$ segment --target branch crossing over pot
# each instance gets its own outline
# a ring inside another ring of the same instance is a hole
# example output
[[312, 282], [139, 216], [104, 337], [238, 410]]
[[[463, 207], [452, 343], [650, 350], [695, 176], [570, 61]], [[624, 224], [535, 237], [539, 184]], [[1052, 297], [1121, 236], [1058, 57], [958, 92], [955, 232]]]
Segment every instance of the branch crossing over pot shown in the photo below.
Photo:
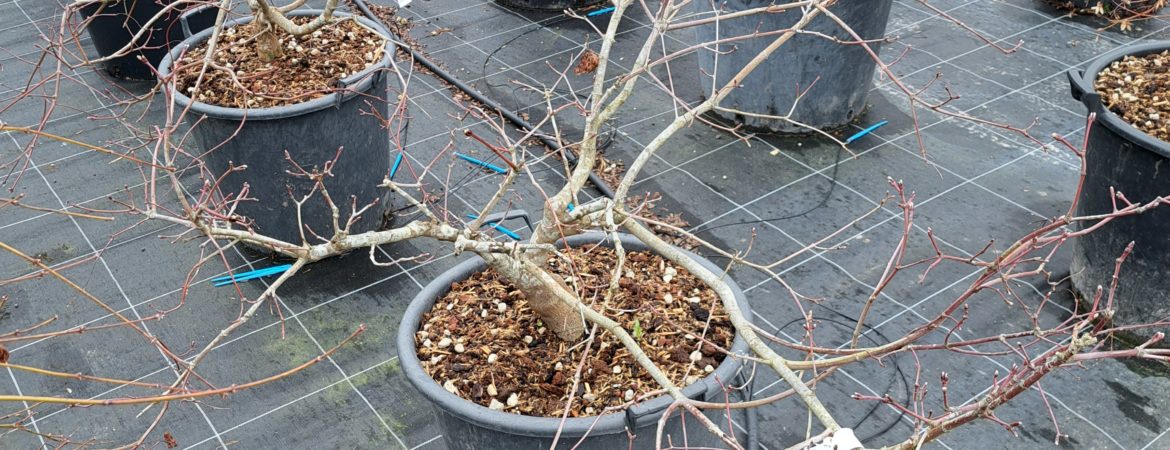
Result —
[[[1095, 58], [1083, 71], [1074, 69], [1068, 72], [1073, 97], [1081, 101], [1097, 117], [1089, 133], [1086, 151], [1085, 180], [1077, 205], [1076, 215], [1104, 214], [1113, 211], [1114, 200], [1109, 193], [1111, 187], [1134, 203], [1148, 202], [1160, 196], [1170, 195], [1170, 143], [1159, 140], [1139, 130], [1107, 109], [1094, 86], [1098, 74], [1112, 63], [1127, 56], [1138, 56], [1170, 50], [1170, 40], [1120, 48]], [[1098, 285], [1109, 286], [1114, 272], [1117, 258], [1131, 241], [1135, 242], [1134, 251], [1122, 267], [1115, 297], [1116, 312], [1114, 319], [1117, 324], [1139, 324], [1170, 317], [1170, 298], [1166, 293], [1166, 280], [1170, 279], [1170, 208], [1162, 207], [1138, 215], [1120, 218], [1074, 241], [1071, 272], [1072, 286], [1090, 301]], [[1148, 328], [1128, 331], [1132, 338], [1143, 342], [1160, 330]]]
[[[786, 116], [807, 126], [800, 126], [788, 121], [715, 110], [713, 114], [751, 128], [787, 133], [810, 133], [810, 127], [826, 130], [845, 126], [864, 112], [877, 63], [860, 45], [836, 42], [813, 34], [799, 34], [779, 48], [720, 103], [721, 107], [756, 114]], [[717, 51], [703, 50], [698, 52], [700, 87], [703, 97], [709, 97], [714, 86], [722, 86], [779, 36], [770, 35], [720, 44]], [[782, 12], [759, 14], [741, 18], [717, 21], [695, 27], [696, 42], [708, 42], [791, 28], [803, 16], [799, 8]], [[839, 0], [830, 10], [867, 41], [884, 37], [893, 0]], [[855, 40], [830, 18], [822, 15], [809, 23], [804, 31], [836, 37], [848, 43]], [[750, 0], [714, 1], [715, 8], [722, 8], [723, 14], [776, 4], [786, 4], [792, 1]], [[716, 13], [710, 1], [695, 0], [690, 9], [704, 19]], [[868, 44], [876, 52], [881, 48], [877, 41]]]
[[[325, 180], [326, 186], [341, 212], [343, 225], [351, 208], [349, 199], [356, 197], [358, 207], [375, 202], [352, 227], [351, 234], [374, 230], [382, 225], [391, 200], [390, 191], [377, 187], [388, 173], [390, 165], [390, 136], [377, 116], [387, 117], [387, 71], [396, 69], [392, 63], [393, 44], [387, 39], [381, 59], [360, 72], [338, 81], [339, 90], [308, 101], [291, 105], [248, 109], [225, 107], [194, 101], [170, 82], [167, 86], [179, 110], [191, 106], [185, 120], [192, 125], [197, 144], [207, 153], [203, 158], [213, 176], [218, 176], [233, 166], [248, 165], [247, 170], [229, 175], [221, 182], [221, 192], [238, 194], [247, 182], [249, 195], [258, 201], [240, 202], [236, 213], [252, 219], [257, 232], [294, 244], [302, 242], [298, 223], [302, 223], [321, 236], [328, 237], [333, 231], [331, 212], [319, 192], [305, 204], [300, 220], [289, 190], [297, 198], [312, 190], [312, 181], [287, 174], [292, 167], [283, 154], [286, 150], [299, 165], [307, 168], [322, 165], [333, 158], [340, 147], [343, 151], [330, 177]], [[164, 76], [171, 75], [173, 62], [190, 49], [209, 39], [213, 30], [208, 29], [187, 38], [162, 61], [159, 72]], [[352, 18], [373, 31], [379, 26], [365, 18], [335, 11], [336, 19]], [[299, 10], [288, 14], [292, 17], [314, 17], [321, 13], [316, 10]], [[238, 26], [251, 22], [251, 17], [229, 21], [224, 27]], [[369, 114], [371, 108], [380, 108], [380, 115]], [[306, 239], [314, 240], [306, 230]]]
[[[396, 345], [403, 372], [411, 383], [434, 408], [447, 445], [453, 449], [549, 449], [559, 428], [562, 432], [557, 448], [572, 448], [582, 436], [590, 436], [576, 449], [628, 449], [631, 443], [626, 432], [627, 427], [637, 434], [632, 449], [654, 449], [656, 428], [661, 414], [673, 401], [669, 396], [661, 396], [636, 405], [625, 412], [593, 417], [568, 418], [563, 425], [560, 418], [523, 416], [490, 409], [463, 399], [445, 390], [422, 367], [416, 352], [415, 335], [425, 314], [433, 308], [435, 302], [449, 292], [453, 283], [467, 279], [488, 266], [477, 256], [462, 262], [435, 278], [411, 302], [404, 315], [398, 331]], [[710, 375], [682, 390], [689, 398], [723, 402], [723, 384], [732, 381], [741, 365], [739, 359], [728, 357]], [[689, 432], [687, 436], [690, 444], [723, 447], [722, 443], [692, 419], [686, 424]], [[563, 241], [572, 247], [600, 243], [611, 247], [610, 235], [594, 232], [569, 237]], [[632, 235], [620, 234], [622, 245], [629, 252], [650, 251], [649, 247]], [[663, 436], [672, 436], [673, 442], [682, 443], [682, 424], [677, 415], [668, 422]], [[726, 280], [745, 316], [751, 317], [751, 310], [740, 288], [732, 280]], [[745, 355], [750, 353], [746, 342], [738, 333], [730, 349], [733, 354]], [[716, 273], [722, 273], [722, 269], [699, 256], [684, 250], [685, 254]], [[726, 423], [721, 411], [713, 411], [711, 417], [718, 423]]]
[[[199, 32], [214, 25], [217, 8], [197, 8], [184, 12], [183, 7], [168, 12], [155, 21], [137, 42], [132, 42], [135, 35], [168, 5], [173, 4], [172, 0], [117, 0], [106, 2], [95, 2], [81, 7], [80, 12], [88, 22], [86, 29], [100, 57], [107, 57], [130, 45], [133, 50], [122, 56], [103, 62], [102, 66], [112, 77], [136, 80], [155, 80], [155, 68], [173, 47], [185, 39], [184, 28]], [[181, 26], [179, 21], [181, 16], [185, 18]], [[139, 57], [145, 58], [145, 63]]]

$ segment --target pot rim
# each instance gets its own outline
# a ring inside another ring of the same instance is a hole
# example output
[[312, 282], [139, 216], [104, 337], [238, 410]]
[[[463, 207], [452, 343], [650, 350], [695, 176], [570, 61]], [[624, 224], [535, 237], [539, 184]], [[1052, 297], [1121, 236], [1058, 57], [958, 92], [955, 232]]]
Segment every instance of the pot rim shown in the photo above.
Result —
[[1104, 106], [1094, 86], [1099, 73], [1112, 63], [1128, 56], [1142, 56], [1163, 51], [1170, 50], [1170, 41], [1154, 41], [1141, 44], [1120, 47], [1100, 55], [1091, 60], [1084, 70], [1072, 69], [1068, 72], [1073, 97], [1083, 103], [1091, 113], [1097, 113], [1095, 125], [1103, 125], [1143, 148], [1170, 159], [1170, 142], [1163, 141], [1137, 128]]
[[[412, 300], [403, 316], [396, 341], [399, 360], [404, 374], [413, 386], [437, 408], [464, 421], [483, 427], [511, 434], [534, 437], [552, 437], [560, 428], [562, 437], [579, 437], [583, 435], [607, 435], [625, 431], [631, 420], [635, 428], [657, 421], [658, 415], [673, 402], [668, 395], [658, 396], [628, 408], [625, 412], [565, 419], [563, 428], [561, 418], [528, 416], [493, 410], [462, 398], [447, 391], [423, 370], [417, 356], [414, 337], [423, 315], [432, 308], [435, 302], [449, 291], [452, 283], [463, 280], [487, 267], [482, 258], [475, 256], [460, 263], [435, 278]], [[740, 359], [726, 356], [713, 373], [682, 389], [683, 394], [690, 398], [697, 398], [722, 389], [722, 384], [731, 380], [741, 367]], [[572, 246], [609, 242], [610, 237], [607, 233], [587, 232], [564, 239]], [[725, 278], [745, 316], [751, 318], [751, 309], [742, 291], [735, 282]], [[745, 339], [737, 332], [730, 351], [736, 355], [749, 355], [748, 345]], [[683, 249], [678, 250], [716, 273], [721, 273], [722, 269], [702, 257]], [[624, 246], [643, 245], [634, 235], [619, 234]]]
[[[385, 39], [382, 58], [361, 71], [340, 80], [340, 84], [346, 87], [348, 91], [334, 92], [312, 100], [295, 104], [260, 108], [239, 108], [218, 106], [194, 100], [177, 89], [173, 80], [164, 86], [173, 97], [175, 102], [183, 108], [189, 107], [192, 112], [220, 119], [237, 120], [272, 120], [303, 115], [328, 108], [350, 99], [367, 90], [375, 83], [375, 78], [382, 75], [381, 71], [392, 68], [393, 42], [392, 38], [379, 31], [379, 26], [367, 18], [341, 11], [334, 11], [333, 16], [340, 19], [352, 18]], [[189, 36], [165, 55], [158, 66], [159, 78], [164, 79], [172, 74], [172, 63], [190, 48], [209, 39], [214, 31], [214, 26]], [[299, 9], [287, 14], [292, 17], [317, 16], [323, 10], [313, 9]], [[249, 23], [254, 19], [254, 15], [226, 21], [224, 29]]]

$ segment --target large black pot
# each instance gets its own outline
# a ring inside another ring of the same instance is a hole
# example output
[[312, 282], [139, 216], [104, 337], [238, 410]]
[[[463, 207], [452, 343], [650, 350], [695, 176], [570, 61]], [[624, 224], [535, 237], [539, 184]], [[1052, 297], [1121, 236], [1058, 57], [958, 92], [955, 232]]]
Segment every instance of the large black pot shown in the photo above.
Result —
[[[778, 49], [721, 102], [721, 106], [750, 113], [783, 116], [797, 105], [790, 118], [809, 126], [824, 130], [844, 126], [865, 111], [876, 63], [860, 45], [841, 44], [814, 35], [804, 34], [795, 36]], [[700, 84], [704, 97], [711, 95], [713, 87], [721, 87], [778, 37], [774, 35], [720, 44], [717, 51], [699, 51]], [[698, 43], [790, 28], [801, 19], [800, 9], [780, 13], [758, 14], [736, 19], [724, 20], [695, 27]], [[829, 9], [854, 29], [862, 38], [869, 40], [883, 38], [893, 0], [841, 0]], [[719, 116], [753, 128], [788, 133], [807, 133], [813, 130], [781, 120], [761, 118], [726, 112], [715, 112]], [[818, 16], [804, 29], [849, 41], [855, 40], [828, 17]], [[776, 4], [792, 3], [784, 0], [726, 0], [713, 3], [727, 13]], [[692, 10], [705, 18], [714, 13], [711, 1], [697, 0], [692, 3]], [[806, 89], [808, 93], [797, 103], [798, 91]], [[876, 43], [870, 43], [875, 52], [881, 47]]]
[[[304, 205], [300, 220], [293, 198], [299, 199], [314, 187], [311, 181], [289, 175], [293, 167], [284, 157], [285, 150], [302, 167], [318, 167], [333, 158], [339, 147], [344, 149], [331, 177], [324, 181], [331, 197], [339, 206], [343, 226], [350, 210], [350, 197], [356, 197], [359, 206], [376, 201], [378, 205], [366, 211], [360, 220], [351, 227], [351, 234], [379, 228], [390, 200], [389, 191], [377, 187], [389, 171], [389, 135], [378, 118], [368, 113], [371, 104], [385, 112], [387, 73], [392, 67], [393, 44], [388, 41], [382, 59], [367, 69], [340, 80], [347, 89], [295, 105], [250, 109], [222, 107], [194, 101], [169, 83], [168, 88], [178, 108], [191, 107], [185, 119], [192, 125], [196, 141], [207, 153], [203, 159], [211, 172], [218, 176], [232, 166], [248, 165], [248, 169], [223, 178], [220, 189], [225, 193], [238, 193], [246, 182], [249, 187], [249, 196], [259, 201], [239, 202], [236, 212], [253, 220], [255, 229], [260, 233], [295, 244], [302, 243], [297, 223], [302, 223], [321, 236], [330, 237], [333, 230], [331, 213], [319, 192]], [[186, 39], [161, 61], [159, 69], [162, 76], [170, 75], [175, 58], [209, 38], [213, 30], [207, 29]], [[289, 16], [317, 16], [318, 10], [293, 11]], [[354, 18], [375, 31], [380, 28], [367, 18]], [[230, 21], [228, 27], [248, 23], [252, 17]], [[345, 18], [350, 14], [335, 12], [334, 17]], [[305, 238], [317, 242], [306, 230]]]
[[[114, 58], [103, 63], [104, 69], [114, 77], [137, 80], [155, 80], [154, 69], [173, 47], [184, 39], [185, 35], [178, 21], [183, 11], [183, 7], [169, 11], [151, 24], [150, 20], [164, 10], [164, 5], [170, 4], [173, 0], [112, 0], [105, 3], [98, 2], [88, 4], [79, 9], [87, 21], [86, 30], [100, 56], [105, 57], [113, 54], [130, 44], [134, 36], [142, 30], [143, 25], [150, 23], [149, 28], [138, 41], [133, 43], [134, 50], [121, 57]], [[213, 8], [201, 8], [200, 12], [187, 14], [188, 24], [197, 32], [212, 26], [218, 9]], [[138, 58], [145, 57], [145, 62]]]
[[[1170, 196], [1170, 143], [1156, 139], [1132, 126], [1104, 106], [1094, 86], [1098, 74], [1113, 62], [1130, 55], [1139, 56], [1170, 49], [1170, 42], [1164, 41], [1124, 47], [1105, 54], [1092, 61], [1083, 72], [1075, 69], [1068, 73], [1073, 97], [1081, 101], [1097, 117], [1088, 137], [1085, 182], [1079, 198], [1076, 215], [1094, 215], [1112, 212], [1114, 203], [1110, 195], [1111, 186], [1132, 202], [1148, 202], [1160, 196]], [[1109, 286], [1115, 270], [1116, 259], [1131, 241], [1135, 243], [1133, 253], [1123, 265], [1115, 297], [1117, 311], [1114, 322], [1121, 324], [1149, 323], [1170, 317], [1170, 295], [1165, 284], [1170, 278], [1170, 207], [1159, 207], [1141, 214], [1117, 219], [1074, 241], [1071, 274], [1072, 285], [1086, 298], [1091, 298], [1098, 285]], [[1146, 340], [1158, 329], [1133, 330], [1133, 338]]]
[[[493, 410], [468, 401], [448, 392], [424, 371], [417, 357], [414, 335], [419, 329], [423, 315], [432, 309], [435, 301], [447, 294], [453, 283], [465, 280], [486, 268], [486, 263], [478, 256], [459, 264], [433, 280], [412, 300], [403, 317], [397, 335], [397, 350], [403, 371], [409, 381], [434, 407], [448, 448], [470, 450], [477, 449], [548, 450], [562, 421], [558, 418], [530, 417]], [[656, 426], [661, 414], [672, 401], [667, 395], [638, 404], [623, 414], [617, 413], [596, 417], [570, 418], [565, 421], [557, 448], [572, 448], [582, 436], [590, 436], [578, 449], [655, 449]], [[723, 390], [717, 379], [726, 381], [734, 379], [741, 363], [735, 358], [728, 357], [707, 377], [682, 390], [690, 398], [723, 401]], [[688, 421], [687, 441], [691, 446], [723, 447], [719, 440], [703, 429], [694, 419]], [[567, 238], [566, 242], [572, 246], [595, 244], [612, 245], [608, 237], [599, 233], [587, 233]], [[676, 413], [664, 430], [664, 441], [668, 435], [676, 445], [681, 445], [683, 436], [682, 422]], [[648, 251], [648, 247], [634, 236], [621, 234], [622, 244], [627, 251]], [[741, 290], [734, 282], [727, 280], [743, 313], [750, 318], [751, 310]], [[731, 349], [734, 354], [748, 354], [746, 340], [737, 335]], [[683, 252], [715, 273], [721, 273], [719, 267], [695, 254]], [[708, 414], [716, 423], [725, 424], [727, 420], [719, 410]], [[628, 426], [638, 435], [632, 445], [626, 432]]]
[[557, 11], [561, 11], [567, 9], [579, 9], [599, 4], [608, 0], [496, 0], [501, 4], [508, 7], [530, 10]]

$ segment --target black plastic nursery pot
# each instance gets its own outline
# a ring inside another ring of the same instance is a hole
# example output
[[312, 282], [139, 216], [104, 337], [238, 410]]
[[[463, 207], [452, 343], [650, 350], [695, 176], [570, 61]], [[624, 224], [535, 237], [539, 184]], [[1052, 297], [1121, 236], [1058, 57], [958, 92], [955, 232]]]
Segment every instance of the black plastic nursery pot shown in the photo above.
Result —
[[[191, 107], [186, 118], [199, 145], [206, 153], [203, 159], [210, 171], [217, 176], [234, 166], [246, 165], [248, 169], [225, 176], [219, 187], [223, 193], [239, 193], [244, 184], [248, 184], [248, 196], [257, 200], [239, 203], [236, 212], [251, 219], [257, 232], [295, 244], [301, 243], [301, 230], [310, 242], [317, 241], [297, 224], [303, 224], [320, 236], [329, 237], [333, 230], [331, 212], [319, 192], [303, 205], [300, 218], [293, 198], [299, 198], [312, 190], [313, 181], [288, 174], [294, 167], [285, 157], [285, 150], [303, 168], [320, 167], [335, 156], [340, 147], [343, 151], [332, 171], [334, 176], [325, 180], [329, 194], [341, 211], [343, 225], [351, 208], [351, 198], [356, 197], [358, 207], [377, 201], [351, 228], [351, 233], [370, 231], [381, 226], [391, 195], [379, 186], [389, 170], [389, 135], [375, 115], [369, 114], [371, 107], [384, 109], [387, 87], [386, 72], [392, 69], [392, 43], [388, 40], [381, 60], [362, 71], [340, 80], [341, 90], [295, 105], [248, 109], [223, 107], [195, 101], [169, 84], [168, 88], [178, 108]], [[186, 51], [209, 39], [213, 30], [206, 29], [184, 40], [159, 65], [160, 74], [165, 77], [171, 73], [173, 62]], [[363, 17], [351, 16], [369, 29], [379, 30], [377, 25]], [[317, 16], [319, 10], [297, 10], [289, 16]], [[228, 22], [225, 27], [245, 24], [253, 19], [249, 17]], [[334, 12], [335, 18], [349, 18], [350, 14]]]
[[[1094, 87], [1098, 74], [1112, 63], [1127, 56], [1140, 56], [1170, 49], [1170, 40], [1124, 47], [1105, 54], [1092, 61], [1083, 72], [1074, 69], [1068, 73], [1073, 97], [1081, 101], [1097, 117], [1089, 133], [1086, 151], [1086, 174], [1076, 213], [1081, 216], [1110, 213], [1115, 203], [1110, 194], [1111, 186], [1133, 203], [1148, 202], [1160, 196], [1170, 196], [1170, 142], [1162, 141], [1141, 131], [1107, 109]], [[1170, 277], [1170, 207], [1162, 206], [1137, 215], [1119, 218], [1074, 241], [1070, 282], [1083, 299], [1091, 299], [1098, 285], [1109, 287], [1115, 270], [1116, 260], [1130, 242], [1134, 242], [1134, 250], [1122, 267], [1115, 295], [1115, 324], [1147, 323], [1170, 317], [1170, 295], [1166, 284]], [[1158, 329], [1132, 330], [1132, 338], [1146, 340]]]
[[[173, 2], [169, 0], [112, 0], [107, 2], [96, 2], [84, 6], [79, 10], [88, 21], [86, 29], [99, 55], [105, 57], [113, 54], [126, 47], [143, 28], [143, 24], [150, 24], [149, 28], [133, 45], [134, 51], [103, 63], [104, 69], [113, 77], [136, 80], [155, 80], [154, 69], [173, 47], [186, 37], [178, 21], [184, 12], [183, 7], [168, 11], [151, 24], [151, 20]], [[212, 26], [218, 9], [213, 8], [200, 8], [199, 12], [187, 11], [187, 20], [193, 30], [201, 31]], [[145, 62], [138, 58], [145, 57]]]
[[[616, 413], [595, 417], [568, 418], [564, 423], [558, 418], [524, 416], [490, 409], [463, 399], [447, 391], [423, 370], [417, 357], [415, 337], [424, 314], [432, 309], [435, 302], [449, 292], [453, 283], [465, 280], [486, 268], [486, 263], [478, 256], [457, 265], [430, 282], [411, 302], [404, 315], [398, 331], [396, 344], [401, 366], [408, 380], [434, 407], [448, 448], [465, 450], [480, 449], [549, 449], [558, 429], [562, 429], [557, 448], [599, 449], [654, 449], [657, 423], [662, 413], [672, 401], [668, 396], [658, 397], [636, 405], [624, 413]], [[723, 389], [717, 380], [731, 381], [741, 366], [737, 358], [728, 357], [708, 376], [682, 390], [690, 398], [723, 401]], [[724, 447], [722, 443], [691, 418], [688, 422], [687, 442], [693, 447]], [[611, 237], [600, 233], [587, 233], [570, 237], [565, 240], [571, 247], [594, 244], [612, 245]], [[663, 435], [664, 441], [680, 445], [683, 441], [683, 424], [676, 413], [668, 422]], [[633, 236], [622, 234], [620, 238], [625, 251], [646, 251], [650, 248]], [[751, 311], [743, 293], [734, 282], [727, 280], [743, 313], [750, 318]], [[744, 355], [749, 352], [746, 341], [737, 334], [731, 349], [734, 354]], [[690, 257], [716, 273], [722, 273], [719, 267], [697, 255], [683, 251]], [[708, 414], [717, 423], [727, 423], [720, 410]], [[626, 428], [633, 430], [637, 437], [631, 442]], [[581, 438], [588, 435], [580, 446], [574, 447]]]
[[[864, 112], [876, 64], [862, 46], [837, 43], [810, 33], [795, 36], [778, 49], [721, 102], [720, 106], [749, 113], [787, 117], [808, 126], [798, 126], [789, 121], [718, 111], [719, 116], [751, 128], [786, 133], [807, 133], [812, 131], [809, 127], [825, 130], [844, 126]], [[707, 50], [698, 52], [700, 87], [705, 97], [726, 83], [775, 39], [775, 35], [721, 44], [718, 52]], [[785, 12], [758, 14], [695, 26], [697, 42], [708, 42], [756, 33], [788, 29], [801, 19], [800, 9]], [[857, 32], [864, 40], [883, 38], [893, 0], [841, 0], [829, 9]], [[813, 19], [806, 30], [850, 41], [855, 40], [829, 18], [822, 15]], [[713, 3], [727, 13], [791, 2], [768, 0], [727, 0]], [[693, 12], [709, 18], [714, 12], [710, 1], [693, 1]], [[876, 52], [880, 47], [876, 42], [868, 45]], [[798, 101], [798, 94], [807, 89], [807, 93]]]
[[529, 10], [556, 11], [561, 11], [567, 9], [578, 9], [600, 4], [609, 0], [496, 0], [501, 4], [508, 7]]

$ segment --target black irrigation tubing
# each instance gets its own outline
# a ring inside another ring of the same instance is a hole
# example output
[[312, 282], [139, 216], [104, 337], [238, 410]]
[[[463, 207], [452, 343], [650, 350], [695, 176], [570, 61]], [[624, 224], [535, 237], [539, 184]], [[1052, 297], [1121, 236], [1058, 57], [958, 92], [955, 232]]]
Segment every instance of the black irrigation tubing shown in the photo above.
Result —
[[[817, 210], [826, 206], [831, 199], [838, 184], [838, 173], [841, 161], [842, 153], [845, 147], [838, 147], [835, 159], [831, 173], [828, 177], [829, 184], [829, 188], [823, 195], [821, 199], [816, 205], [812, 206], [801, 212], [783, 216], [736, 222], [700, 228], [691, 231], [692, 234], [697, 234], [703, 232], [708, 232], [717, 229], [733, 226], [776, 222], [799, 218], [806, 216]], [[717, 255], [711, 257], [721, 257]]]
[[[438, 66], [424, 55], [398, 40], [393, 40], [398, 47], [410, 53], [413, 59], [421, 64], [430, 71], [477, 101], [487, 106], [518, 126], [526, 130], [535, 131], [535, 127], [530, 123], [496, 101], [484, 95]], [[571, 164], [577, 165], [577, 157], [570, 149], [562, 147], [555, 141], [540, 133], [535, 133], [536, 137], [547, 147], [553, 150], [562, 149]], [[613, 189], [591, 170], [589, 174], [589, 180], [603, 196], [613, 199]], [[381, 20], [369, 9], [364, 0], [353, 0], [353, 4], [367, 17], [381, 26]], [[381, 27], [383, 32], [388, 36], [394, 36], [387, 28]]]
[[[536, 26], [507, 40], [489, 53], [482, 63], [480, 74], [488, 93], [492, 93], [497, 88], [504, 85], [494, 85], [487, 78], [487, 66], [493, 56], [515, 41], [536, 31], [547, 30], [551, 26], [573, 20], [573, 17], [561, 16], [541, 22], [534, 22]], [[617, 130], [611, 127], [609, 131], [599, 134], [596, 147], [599, 152], [603, 152], [611, 146], [616, 140]], [[586, 94], [582, 94], [570, 89], [554, 88], [552, 92], [562, 95], [572, 96], [574, 100], [580, 101], [582, 96], [587, 95], [589, 88], [582, 89]], [[516, 91], [525, 88], [515, 87], [512, 92], [514, 97]], [[498, 8], [507, 9], [506, 7], [496, 4]], [[612, 198], [612, 194], [606, 196]]]
[[[907, 403], [912, 399], [909, 377], [903, 370], [900, 363], [899, 356], [896, 352], [891, 356], [894, 370], [890, 375], [889, 383], [885, 390], [888, 396], [896, 387], [897, 380], [902, 382], [902, 388], [907, 394]], [[828, 311], [846, 320], [844, 321], [823, 317], [815, 320], [837, 325], [849, 330], [855, 327], [848, 322], [856, 324], [857, 320], [832, 308], [823, 307]], [[905, 413], [900, 411], [895, 419], [883, 428], [868, 435], [858, 437], [858, 441], [867, 442], [885, 435], [899, 424]], [[855, 432], [865, 423], [871, 419], [884, 404], [876, 401], [867, 412], [851, 427]], [[867, 333], [863, 337], [877, 345], [881, 344], [880, 338], [886, 342], [892, 342], [887, 336], [875, 327], [865, 324], [864, 327], [878, 337], [877, 339]], [[801, 318], [790, 321], [777, 329], [781, 331], [792, 325], [805, 320]]]

